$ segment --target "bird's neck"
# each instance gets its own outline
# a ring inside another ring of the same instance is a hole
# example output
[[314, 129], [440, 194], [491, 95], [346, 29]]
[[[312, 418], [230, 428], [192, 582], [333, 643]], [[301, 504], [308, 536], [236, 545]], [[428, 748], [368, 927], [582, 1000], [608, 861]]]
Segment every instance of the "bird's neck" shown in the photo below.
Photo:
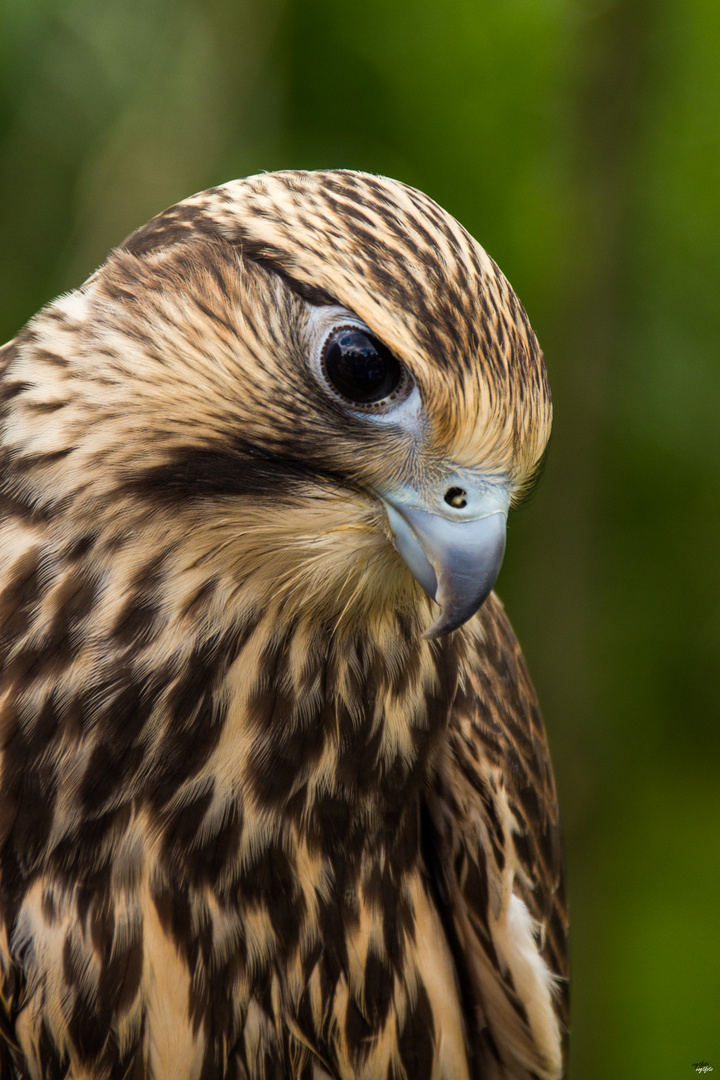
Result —
[[[225, 545], [215, 530], [206, 538], [199, 529], [190, 532], [199, 553], [192, 554], [186, 540], [179, 548], [183, 559], [165, 571], [165, 580], [172, 583], [172, 610], [168, 610], [168, 632], [182, 643], [177, 678], [169, 701], [177, 718], [168, 720], [157, 768], [163, 770], [165, 757], [182, 762], [187, 771], [185, 785], [213, 787], [214, 798], [239, 800], [244, 814], [292, 821], [309, 831], [340, 829], [349, 814], [366, 833], [389, 828], [426, 779], [453, 702], [458, 666], [456, 651], [465, 647], [462, 631], [436, 642], [421, 636], [432, 620], [431, 605], [382, 533], [376, 507], [331, 498], [308, 510], [283, 506], [270, 523], [289, 530], [287, 535], [268, 526], [249, 519], [247, 531], [233, 525]], [[203, 698], [193, 709], [187, 708], [198, 692]], [[194, 756], [191, 744], [196, 731], [199, 749]]]
[[228, 708], [221, 748], [212, 756], [223, 770], [233, 755], [245, 800], [261, 813], [287, 815], [312, 831], [349, 827], [352, 820], [361, 821], [364, 830], [390, 827], [422, 785], [429, 770], [454, 697], [457, 666], [452, 643], [432, 643], [422, 639], [419, 622], [390, 612], [368, 624], [332, 629], [320, 620], [296, 618], [282, 623], [269, 611], [242, 647], [225, 680]]
[[[390, 611], [376, 623], [330, 630], [320, 620], [297, 617], [284, 621], [272, 606], [230, 627], [205, 653], [205, 667], [190, 678], [171, 692], [175, 715], [143, 767], [148, 799], [154, 802], [152, 831], [161, 838], [163, 879], [191, 888], [203, 882], [231, 898], [259, 874], [265, 903], [272, 906], [301, 870], [311, 896], [332, 886], [332, 894], [361, 892], [386, 879], [384, 867], [417, 867], [420, 859], [420, 797], [430, 781], [456, 692], [459, 653], [465, 646], [461, 632], [437, 643], [421, 637], [421, 617], [409, 621]], [[295, 868], [286, 883], [277, 876], [285, 865]]]

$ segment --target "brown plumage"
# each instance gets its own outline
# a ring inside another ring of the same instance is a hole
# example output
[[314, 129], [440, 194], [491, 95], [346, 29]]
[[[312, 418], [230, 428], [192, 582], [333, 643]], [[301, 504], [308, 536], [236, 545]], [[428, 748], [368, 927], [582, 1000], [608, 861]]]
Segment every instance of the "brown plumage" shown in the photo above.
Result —
[[[171, 208], [130, 237], [81, 288], [45, 308], [0, 354], [0, 1076], [35, 1080], [133, 1078], [192, 1080], [558, 1080], [566, 1018], [566, 929], [556, 797], [543, 727], [522, 655], [498, 600], [488, 592], [502, 553], [499, 532], [486, 542], [493, 567], [469, 601], [454, 558], [456, 538], [496, 527], [534, 479], [550, 432], [550, 400], [542, 357], [521, 305], [497, 267], [460, 225], [425, 196], [397, 182], [350, 172], [284, 173], [229, 183]], [[459, 559], [476, 560], [473, 543]]]

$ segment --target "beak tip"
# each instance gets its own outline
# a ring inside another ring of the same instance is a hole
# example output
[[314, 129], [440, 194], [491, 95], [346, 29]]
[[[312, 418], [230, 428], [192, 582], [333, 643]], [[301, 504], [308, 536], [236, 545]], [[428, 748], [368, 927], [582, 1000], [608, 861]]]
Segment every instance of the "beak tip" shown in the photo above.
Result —
[[435, 639], [453, 632], [462, 626], [481, 610], [492, 591], [492, 585], [481, 599], [476, 598], [472, 603], [464, 605], [450, 605], [446, 607], [440, 604], [441, 609], [437, 618], [422, 634], [423, 639]]

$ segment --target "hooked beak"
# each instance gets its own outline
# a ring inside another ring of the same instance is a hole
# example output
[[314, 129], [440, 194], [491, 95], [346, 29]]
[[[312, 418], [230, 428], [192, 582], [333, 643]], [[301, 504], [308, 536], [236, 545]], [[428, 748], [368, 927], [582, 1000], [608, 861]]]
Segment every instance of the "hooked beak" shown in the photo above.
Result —
[[501, 566], [505, 549], [507, 510], [507, 497], [498, 498], [498, 489], [494, 488], [489, 499], [470, 491], [469, 505], [454, 513], [451, 505], [437, 513], [440, 503], [435, 503], [432, 510], [420, 505], [416, 494], [409, 500], [403, 497], [382, 497], [397, 551], [423, 589], [440, 607], [440, 615], [422, 636], [431, 639], [455, 630], [475, 614], [491, 592]]

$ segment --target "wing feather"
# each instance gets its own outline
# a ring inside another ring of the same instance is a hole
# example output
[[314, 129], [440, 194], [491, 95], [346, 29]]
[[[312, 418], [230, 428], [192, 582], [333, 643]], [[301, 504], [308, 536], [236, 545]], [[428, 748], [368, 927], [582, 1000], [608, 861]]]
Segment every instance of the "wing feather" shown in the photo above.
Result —
[[476, 1035], [469, 1034], [478, 1075], [485, 1080], [558, 1080], [563, 1075], [567, 1024], [567, 916], [564, 895], [561, 839], [555, 786], [543, 723], [521, 650], [499, 601], [493, 595], [470, 625], [459, 688], [434, 791], [429, 799], [425, 854], [436, 886], [470, 1019], [474, 1010]]

